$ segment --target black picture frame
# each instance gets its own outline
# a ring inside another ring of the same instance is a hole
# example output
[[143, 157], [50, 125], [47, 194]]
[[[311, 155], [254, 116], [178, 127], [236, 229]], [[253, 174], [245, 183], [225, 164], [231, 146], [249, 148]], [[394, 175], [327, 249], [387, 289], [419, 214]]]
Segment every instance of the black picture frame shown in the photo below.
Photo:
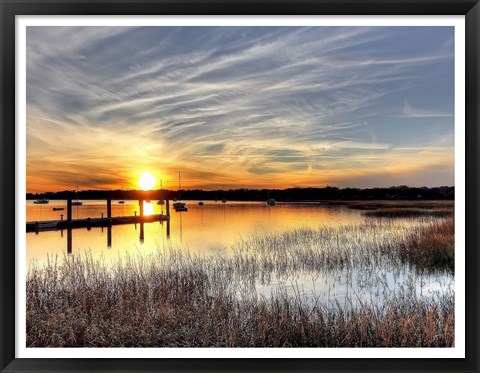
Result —
[[[479, 300], [478, 271], [480, 267], [478, 251], [479, 203], [478, 197], [480, 169], [479, 105], [480, 23], [480, 5], [478, 0], [311, 0], [234, 0], [230, 1], [202, 0], [102, 0], [93, 2], [88, 0], [0, 0], [1, 31], [1, 114], [0, 191], [1, 199], [0, 230], [0, 274], [1, 278], [0, 295], [0, 323], [1, 327], [0, 346], [0, 372], [61, 372], [65, 371], [132, 372], [176, 372], [203, 371], [220, 372], [247, 371], [251, 372], [276, 371], [368, 372], [377, 371], [416, 372], [424, 371], [479, 372], [479, 360], [477, 352], [479, 341], [479, 325], [478, 320]], [[465, 223], [466, 245], [466, 359], [356, 359], [158, 359], [153, 356], [149, 359], [130, 358], [126, 359], [25, 359], [15, 358], [15, 216], [16, 202], [15, 171], [15, 16], [20, 15], [144, 15], [149, 14], [172, 15], [305, 15], [465, 15], [466, 27], [466, 95], [466, 144], [466, 210]]]

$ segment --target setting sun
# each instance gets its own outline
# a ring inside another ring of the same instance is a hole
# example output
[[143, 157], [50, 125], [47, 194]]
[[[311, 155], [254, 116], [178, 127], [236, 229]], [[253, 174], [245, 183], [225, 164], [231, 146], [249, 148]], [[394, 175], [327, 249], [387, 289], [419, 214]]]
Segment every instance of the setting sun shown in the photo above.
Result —
[[149, 173], [147, 172], [146, 172], [142, 174], [138, 182], [139, 187], [143, 190], [152, 190], [153, 188], [156, 184], [156, 178]]

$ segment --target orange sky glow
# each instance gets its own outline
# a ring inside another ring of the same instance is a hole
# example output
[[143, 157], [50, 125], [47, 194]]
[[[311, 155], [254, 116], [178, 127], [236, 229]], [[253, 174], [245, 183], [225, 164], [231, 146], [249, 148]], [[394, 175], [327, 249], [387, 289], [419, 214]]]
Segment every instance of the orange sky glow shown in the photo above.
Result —
[[27, 130], [26, 170], [27, 192], [36, 193], [77, 189], [139, 189], [141, 175], [148, 172], [157, 180], [154, 189], [177, 189], [180, 171], [183, 189], [213, 189], [316, 187], [332, 186], [343, 187], [435, 186], [454, 185], [454, 67], [453, 29], [445, 27], [173, 27], [29, 27], [27, 31]]

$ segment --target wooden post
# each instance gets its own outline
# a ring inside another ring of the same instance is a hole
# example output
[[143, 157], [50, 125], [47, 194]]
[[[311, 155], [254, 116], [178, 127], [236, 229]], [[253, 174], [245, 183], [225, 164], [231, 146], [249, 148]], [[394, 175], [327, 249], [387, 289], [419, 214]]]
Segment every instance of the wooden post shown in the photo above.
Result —
[[107, 218], [111, 218], [112, 217], [111, 210], [111, 199], [107, 199]]
[[166, 228], [167, 230], [166, 235], [167, 233], [167, 238], [170, 238], [170, 221], [168, 218], [167, 223], [167, 228]]
[[139, 200], [140, 212], [140, 216], [143, 220], [144, 212], [144, 200], [142, 199]]
[[67, 219], [68, 223], [71, 223], [72, 219], [72, 201], [73, 200], [69, 199], [67, 201]]
[[67, 230], [67, 254], [70, 255], [72, 254], [72, 230], [73, 229], [69, 228]]
[[109, 249], [112, 245], [112, 227], [109, 225], [107, 228], [107, 247], [109, 247]]
[[140, 223], [140, 236], [139, 238], [141, 243], [145, 242], [144, 241], [144, 225], [143, 221], [141, 222]]
[[166, 212], [167, 216], [171, 216], [170, 215], [169, 200], [168, 199], [165, 201], [166, 205]]

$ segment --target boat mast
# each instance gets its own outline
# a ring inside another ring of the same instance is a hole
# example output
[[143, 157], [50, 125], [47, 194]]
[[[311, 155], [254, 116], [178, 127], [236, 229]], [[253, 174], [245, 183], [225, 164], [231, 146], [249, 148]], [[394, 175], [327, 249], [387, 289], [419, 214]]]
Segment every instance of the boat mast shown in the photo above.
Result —
[[179, 183], [179, 198], [180, 202], [182, 200], [181, 197], [181, 181], [180, 172], [178, 173]]

